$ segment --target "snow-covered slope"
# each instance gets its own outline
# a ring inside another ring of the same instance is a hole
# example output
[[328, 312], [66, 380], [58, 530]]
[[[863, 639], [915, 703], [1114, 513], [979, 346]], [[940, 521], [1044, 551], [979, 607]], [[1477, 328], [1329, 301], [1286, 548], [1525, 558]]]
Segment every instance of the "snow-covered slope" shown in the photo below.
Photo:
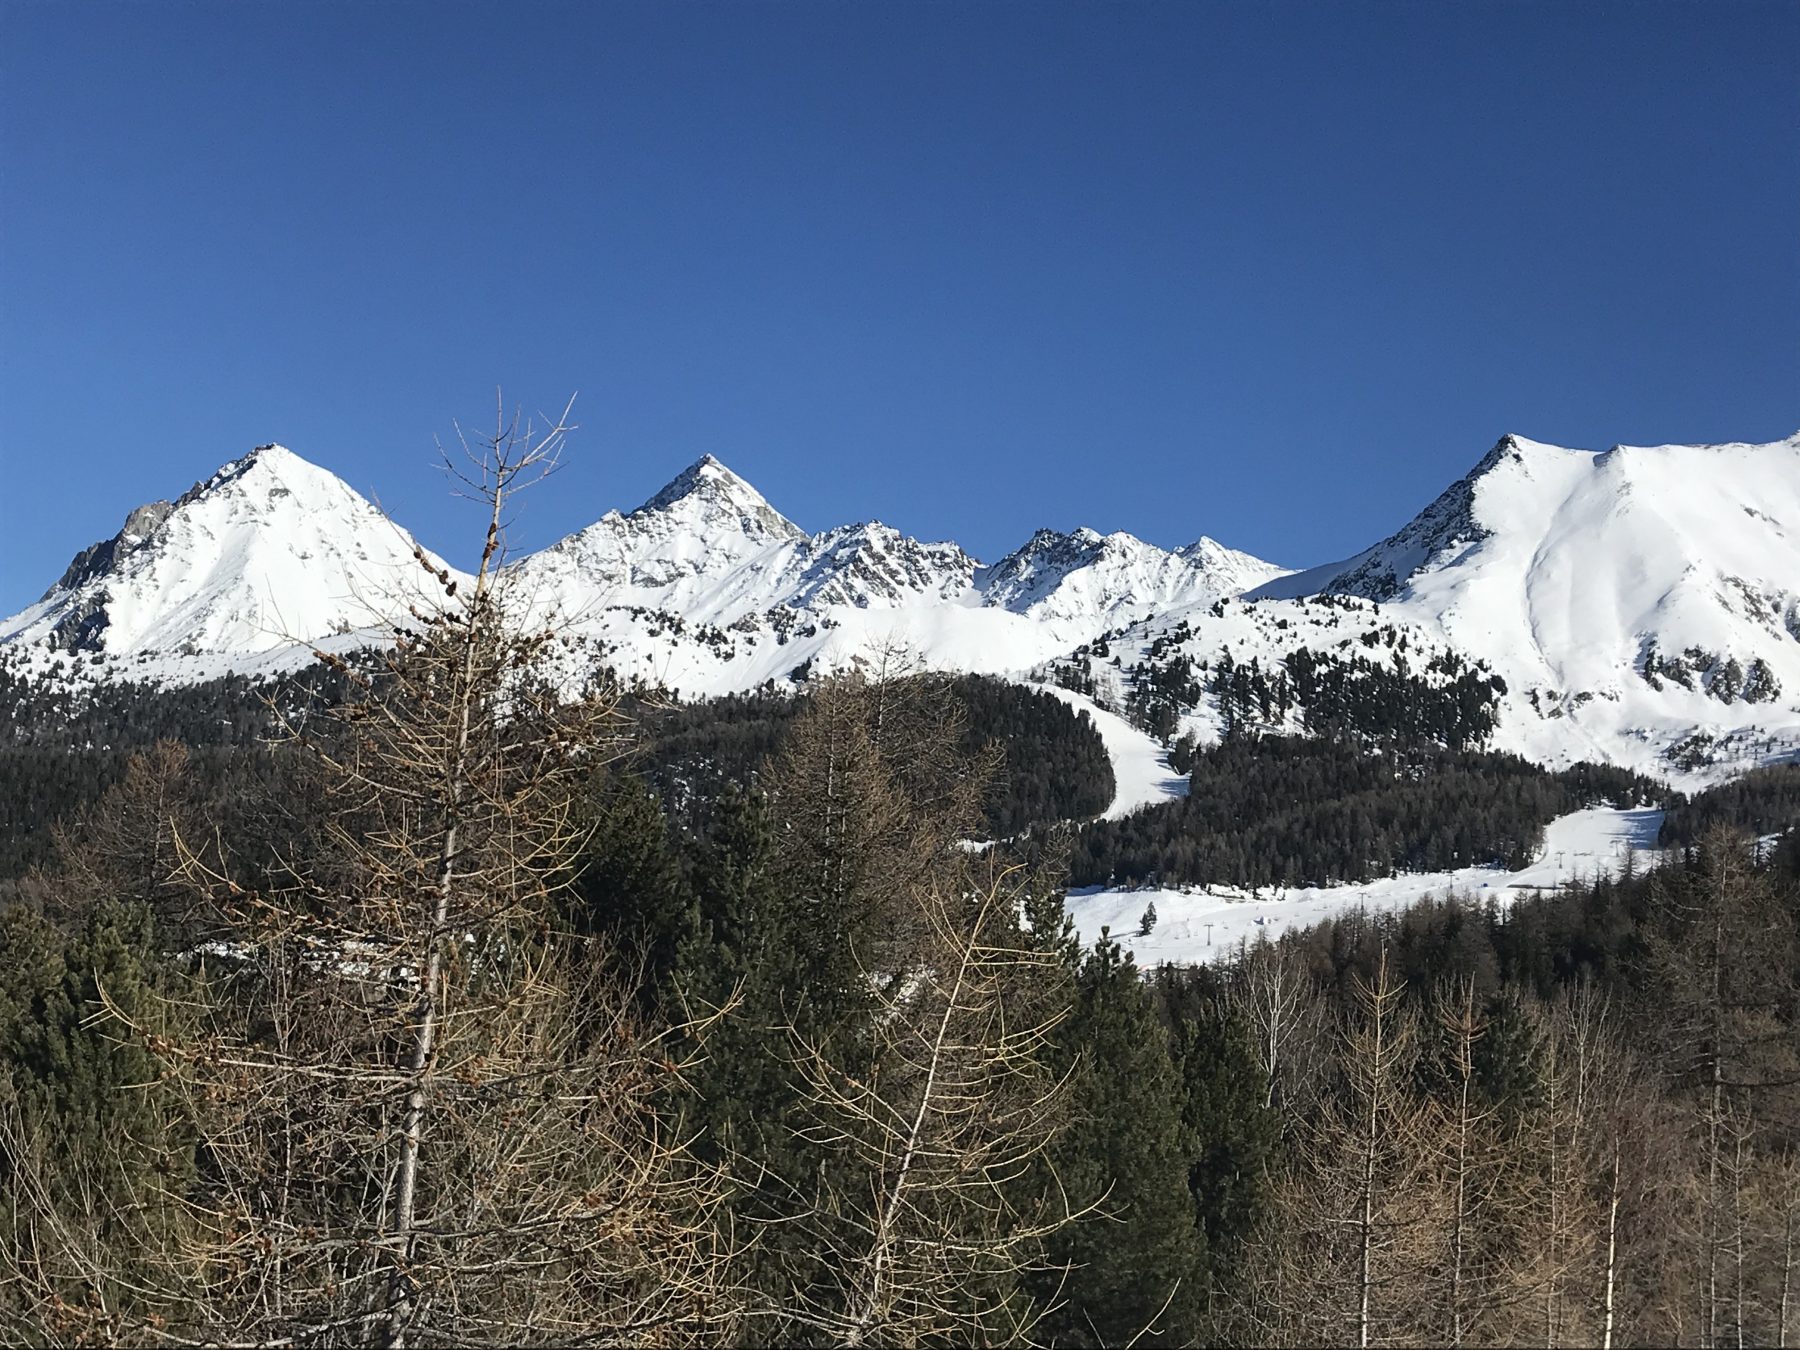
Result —
[[1501, 740], [1537, 758], [1600, 757], [1647, 766], [1666, 750], [1701, 758], [1739, 746], [1752, 758], [1787, 752], [1800, 726], [1800, 437], [1763, 445], [1618, 447], [1602, 452], [1571, 450], [1509, 436], [1401, 531], [1348, 561], [1277, 579], [1251, 593], [1256, 598], [1336, 593], [1382, 602], [1390, 620], [1419, 626], [1450, 647], [1485, 657], [1511, 688]]
[[1103, 619], [1105, 627], [1118, 627], [1181, 606], [1237, 594], [1285, 574], [1285, 570], [1204, 537], [1178, 551], [1165, 551], [1124, 532], [1105, 535], [1083, 528], [1068, 534], [1041, 529], [1023, 546], [983, 572], [979, 579], [983, 603], [1011, 610], [1043, 623], [1068, 627], [1083, 639], [1094, 636], [1093, 621]]
[[920, 542], [876, 521], [806, 534], [777, 512], [752, 486], [708, 455], [630, 514], [609, 513], [594, 525], [516, 564], [513, 577], [537, 616], [556, 619], [586, 637], [618, 668], [692, 694], [717, 693], [866, 663], [877, 648], [900, 647], [931, 667], [998, 673], [1023, 672], [1112, 627], [1154, 614], [1169, 605], [1210, 601], [1282, 574], [1283, 570], [1205, 539], [1171, 553], [1124, 534], [1041, 532], [993, 567], [984, 567], [953, 542]]
[[[1695, 783], [1800, 751], [1800, 437], [1765, 445], [1622, 447], [1595, 453], [1507, 437], [1401, 530], [1345, 562], [1293, 574], [1205, 538], [1170, 552], [1126, 534], [1043, 531], [988, 567], [951, 542], [921, 542], [875, 521], [807, 533], [714, 457], [703, 457], [635, 511], [605, 513], [593, 525], [509, 566], [507, 577], [533, 617], [557, 620], [573, 638], [575, 664], [603, 662], [698, 697], [873, 663], [895, 646], [931, 667], [1075, 682], [1117, 713], [1165, 674], [1181, 699], [1176, 728], [1204, 742], [1221, 733], [1220, 710], [1203, 677], [1222, 652], [1273, 671], [1300, 648], [1419, 672], [1479, 667], [1505, 684], [1493, 743], [1550, 764], [1597, 758]], [[431, 591], [408, 536], [337, 479], [276, 446], [231, 463], [176, 502], [141, 507], [118, 535], [83, 552], [41, 602], [0, 625], [0, 642], [20, 651], [89, 652], [90, 673], [103, 678], [119, 658], [169, 679], [198, 678], [283, 644], [361, 629]], [[1290, 709], [1268, 725], [1298, 730], [1304, 718]]]
[[889, 607], [951, 598], [965, 589], [977, 565], [955, 544], [922, 544], [878, 523], [842, 527], [811, 537], [775, 510], [751, 485], [708, 454], [629, 515], [610, 511], [593, 525], [515, 564], [514, 581], [536, 606], [579, 624], [605, 609], [633, 607], [666, 611], [701, 624], [729, 624], [780, 605], [811, 610], [837, 605]]
[[[133, 510], [119, 534], [82, 552], [39, 602], [0, 624], [0, 641], [117, 657], [151, 653], [255, 654], [376, 624], [437, 591], [414, 555], [414, 540], [341, 480], [278, 445], [268, 445], [226, 465], [173, 503], [159, 502]], [[443, 562], [426, 553], [434, 568]]]
[[1102, 740], [1115, 776], [1115, 794], [1102, 819], [1119, 819], [1145, 807], [1188, 796], [1189, 778], [1169, 767], [1167, 751], [1143, 731], [1085, 697], [1067, 689], [1047, 685], [1039, 687], [1090, 718]]
[[[1134, 954], [1141, 966], [1199, 964], [1228, 959], [1244, 947], [1302, 930], [1354, 911], [1391, 912], [1403, 910], [1428, 897], [1510, 905], [1514, 900], [1576, 881], [1585, 882], [1654, 863], [1663, 812], [1600, 807], [1578, 811], [1550, 823], [1536, 861], [1518, 873], [1497, 867], [1472, 867], [1441, 873], [1402, 873], [1366, 883], [1323, 887], [1277, 887], [1254, 892], [1232, 887], [1154, 888], [1079, 888], [1067, 897], [1067, 913], [1085, 942], [1094, 942], [1104, 928]], [[1152, 904], [1158, 915], [1150, 933], [1141, 932], [1141, 917]]]

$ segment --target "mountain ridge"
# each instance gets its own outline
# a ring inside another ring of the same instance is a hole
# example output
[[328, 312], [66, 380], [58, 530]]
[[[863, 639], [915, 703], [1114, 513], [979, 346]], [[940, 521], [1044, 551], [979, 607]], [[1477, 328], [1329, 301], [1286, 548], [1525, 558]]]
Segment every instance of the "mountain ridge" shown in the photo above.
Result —
[[[1417, 651], [1454, 651], [1492, 666], [1509, 688], [1499, 742], [1548, 762], [1576, 751], [1644, 769], [1700, 742], [1756, 759], [1800, 750], [1800, 434], [1778, 442], [1573, 450], [1508, 434], [1399, 529], [1343, 561], [1294, 573], [1203, 536], [1168, 550], [1124, 532], [1043, 530], [989, 565], [950, 541], [924, 542], [873, 520], [807, 533], [713, 454], [702, 455], [631, 512], [612, 511], [545, 548], [508, 561], [504, 574], [533, 618], [560, 623], [584, 655], [691, 695], [729, 692], [855, 666], [896, 642], [938, 667], [1045, 680], [1070, 662], [1089, 664], [1084, 680], [1122, 703], [1176, 651], [1203, 670], [1221, 648], [1275, 668], [1291, 654], [1401, 632]], [[179, 498], [138, 507], [117, 534], [82, 551], [39, 602], [0, 624], [0, 644], [14, 655], [60, 651], [185, 679], [288, 643], [371, 636], [394, 606], [431, 600], [410, 536], [333, 475], [280, 446], [264, 446], [228, 463]], [[1190, 701], [1181, 725], [1201, 740], [1221, 732], [1203, 697]]]

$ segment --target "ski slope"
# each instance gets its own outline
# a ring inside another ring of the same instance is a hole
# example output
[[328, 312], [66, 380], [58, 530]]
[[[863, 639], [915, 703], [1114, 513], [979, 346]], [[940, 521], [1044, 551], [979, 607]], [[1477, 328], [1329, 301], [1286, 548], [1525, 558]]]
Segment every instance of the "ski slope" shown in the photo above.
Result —
[[1112, 766], [1115, 779], [1115, 799], [1100, 818], [1110, 820], [1120, 818], [1145, 807], [1188, 795], [1189, 779], [1169, 768], [1166, 750], [1151, 737], [1084, 696], [1056, 685], [1034, 685], [1090, 717], [1099, 733]]

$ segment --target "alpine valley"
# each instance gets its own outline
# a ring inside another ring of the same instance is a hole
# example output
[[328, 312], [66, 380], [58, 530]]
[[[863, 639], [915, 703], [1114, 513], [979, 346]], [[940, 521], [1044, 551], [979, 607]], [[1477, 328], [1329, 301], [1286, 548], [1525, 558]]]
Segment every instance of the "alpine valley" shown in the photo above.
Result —
[[[807, 682], [902, 649], [926, 667], [1057, 686], [1082, 705], [1122, 714], [1161, 744], [1211, 745], [1232, 729], [1306, 733], [1343, 714], [1346, 684], [1397, 678], [1476, 689], [1492, 722], [1439, 738], [1487, 744], [1551, 767], [1596, 760], [1697, 788], [1800, 749], [1800, 435], [1777, 443], [1568, 449], [1508, 435], [1404, 527], [1348, 560], [1296, 571], [1202, 538], [1170, 552], [1125, 533], [1040, 531], [1007, 556], [985, 564], [952, 542], [920, 542], [876, 521], [807, 533], [716, 458], [705, 455], [635, 511], [609, 511], [590, 526], [507, 566], [522, 614], [565, 633], [572, 681], [601, 664], [689, 699]], [[17, 673], [82, 682], [126, 679], [168, 685], [298, 668], [319, 648], [342, 651], [371, 643], [435, 589], [424, 569], [448, 566], [336, 476], [273, 444], [228, 464], [179, 498], [135, 509], [119, 532], [81, 552], [37, 603], [0, 623], [0, 658]]]

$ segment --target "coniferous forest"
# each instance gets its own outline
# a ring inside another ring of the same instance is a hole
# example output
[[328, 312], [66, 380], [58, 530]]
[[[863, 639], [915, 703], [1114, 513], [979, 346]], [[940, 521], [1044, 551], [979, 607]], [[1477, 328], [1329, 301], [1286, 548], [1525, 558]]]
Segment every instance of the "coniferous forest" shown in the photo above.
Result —
[[[0, 1005], [0, 1341], [28, 1345], [1500, 1345], [1789, 1345], [1800, 1325], [1800, 867], [1791, 784], [1776, 774], [1675, 805], [1668, 862], [1499, 909], [1448, 896], [1394, 916], [1348, 918], [1202, 968], [1143, 971], [1110, 939], [1083, 947], [1061, 916], [1069, 880], [1180, 878], [1274, 884], [1527, 857], [1546, 819], [1592, 801], [1662, 801], [1655, 784], [1597, 767], [1551, 775], [1511, 758], [1429, 740], [1235, 737], [1194, 755], [1190, 798], [1119, 822], [1081, 824], [1113, 795], [1097, 734], [1055, 699], [993, 683], [916, 674], [814, 680], [801, 698], [751, 697], [695, 709], [597, 679], [576, 699], [545, 678], [559, 639], [509, 625], [494, 531], [474, 582], [389, 649], [266, 689], [231, 680], [177, 694], [119, 688], [84, 700], [8, 677]], [[489, 446], [494, 521], [554, 446], [500, 435]]]

